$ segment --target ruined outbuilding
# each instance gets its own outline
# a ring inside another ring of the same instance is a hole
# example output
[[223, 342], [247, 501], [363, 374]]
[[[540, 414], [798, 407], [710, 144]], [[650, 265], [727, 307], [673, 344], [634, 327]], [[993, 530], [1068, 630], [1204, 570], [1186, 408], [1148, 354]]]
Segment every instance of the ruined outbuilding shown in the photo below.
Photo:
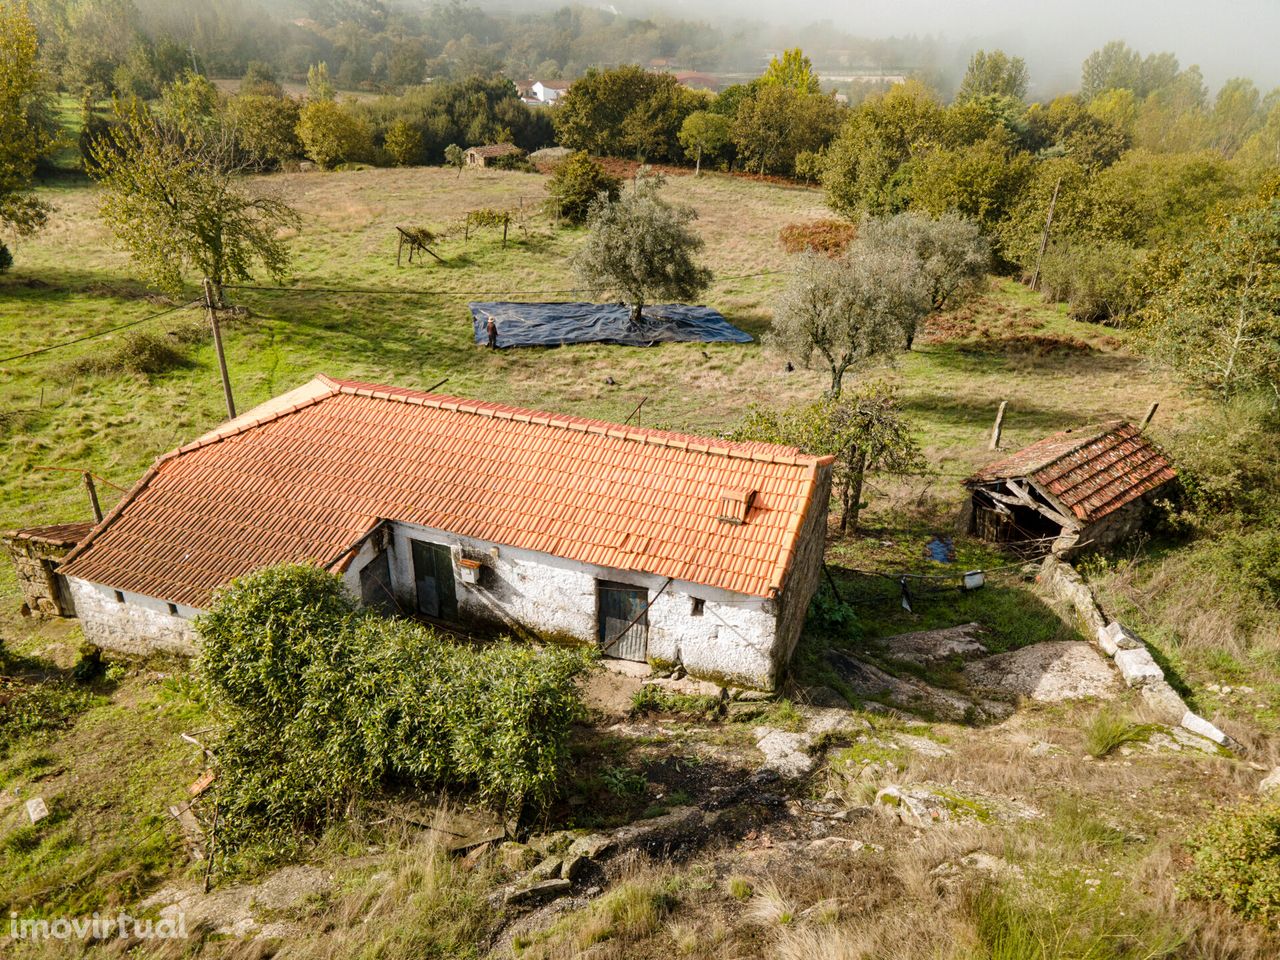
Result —
[[1177, 476], [1172, 464], [1156, 444], [1129, 422], [1115, 421], [1106, 424], [1060, 431], [981, 469], [964, 482], [970, 492], [965, 521], [969, 533], [997, 543], [1047, 545], [1056, 553], [1113, 545], [1139, 529], [1153, 497]]
[[19, 585], [24, 597], [23, 613], [29, 615], [69, 617], [75, 615], [74, 603], [67, 580], [58, 570], [62, 560], [89, 532], [94, 524], [85, 522], [52, 525], [9, 531], [0, 536], [0, 541], [14, 561]]

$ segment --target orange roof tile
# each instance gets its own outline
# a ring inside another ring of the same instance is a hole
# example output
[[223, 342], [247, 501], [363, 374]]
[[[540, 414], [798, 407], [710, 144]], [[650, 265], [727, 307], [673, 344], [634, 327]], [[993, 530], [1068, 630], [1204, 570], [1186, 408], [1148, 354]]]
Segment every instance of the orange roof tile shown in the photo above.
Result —
[[[283, 562], [328, 562], [382, 519], [404, 522], [616, 569], [637, 570], [766, 598], [782, 588], [822, 467], [829, 462], [787, 447], [701, 438], [410, 390], [320, 377], [286, 396], [298, 402], [271, 401], [157, 460], [122, 501], [69, 556], [60, 569], [68, 575], [194, 607], [206, 606], [214, 589], [255, 568]], [[758, 489], [747, 523], [738, 526], [717, 520], [724, 488]]]

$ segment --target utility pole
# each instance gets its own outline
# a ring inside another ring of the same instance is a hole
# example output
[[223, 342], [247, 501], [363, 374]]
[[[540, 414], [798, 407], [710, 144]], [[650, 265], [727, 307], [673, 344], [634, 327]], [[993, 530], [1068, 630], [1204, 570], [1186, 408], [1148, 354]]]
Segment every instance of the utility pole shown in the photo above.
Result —
[[1045, 224], [1030, 285], [1032, 290], [1037, 289], [1043, 257], [1047, 249], [1047, 244], [1049, 240], [1051, 226], [1062, 179], [1061, 175], [1056, 182], [1049, 207]]
[[83, 480], [89, 495], [92, 512], [94, 517], [95, 523], [101, 523], [103, 519], [103, 513], [101, 509], [94, 481], [91, 473], [87, 471], [83, 471]]
[[212, 282], [206, 277], [203, 282], [205, 306], [211, 326], [216, 354], [219, 366], [228, 414], [228, 419], [235, 419], [236, 411], [220, 331], [217, 315], [217, 307], [214, 300]]

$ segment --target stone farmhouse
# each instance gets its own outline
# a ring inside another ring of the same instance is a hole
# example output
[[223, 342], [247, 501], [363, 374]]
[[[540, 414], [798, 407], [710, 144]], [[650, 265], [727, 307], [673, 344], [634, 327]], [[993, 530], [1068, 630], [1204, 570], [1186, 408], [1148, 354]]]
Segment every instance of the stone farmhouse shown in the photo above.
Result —
[[467, 166], [480, 167], [486, 167], [505, 158], [518, 156], [523, 154], [522, 150], [511, 142], [470, 147], [464, 152], [464, 162]]
[[193, 621], [221, 587], [242, 574], [282, 562], [310, 562], [341, 573], [350, 591], [368, 606], [462, 630], [598, 644], [606, 656], [684, 668], [689, 674], [735, 686], [773, 689], [794, 648], [821, 572], [832, 459], [807, 456], [792, 448], [700, 437], [320, 376], [161, 457], [60, 565], [88, 640], [115, 651], [193, 653], [198, 641]]

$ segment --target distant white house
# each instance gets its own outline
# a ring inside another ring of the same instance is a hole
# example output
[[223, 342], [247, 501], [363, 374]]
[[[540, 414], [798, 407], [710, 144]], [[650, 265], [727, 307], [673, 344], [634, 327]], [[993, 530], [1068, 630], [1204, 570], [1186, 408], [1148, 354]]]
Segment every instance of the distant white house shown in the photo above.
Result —
[[533, 97], [541, 103], [554, 104], [565, 94], [571, 85], [570, 81], [554, 80], [535, 81], [530, 88]]

